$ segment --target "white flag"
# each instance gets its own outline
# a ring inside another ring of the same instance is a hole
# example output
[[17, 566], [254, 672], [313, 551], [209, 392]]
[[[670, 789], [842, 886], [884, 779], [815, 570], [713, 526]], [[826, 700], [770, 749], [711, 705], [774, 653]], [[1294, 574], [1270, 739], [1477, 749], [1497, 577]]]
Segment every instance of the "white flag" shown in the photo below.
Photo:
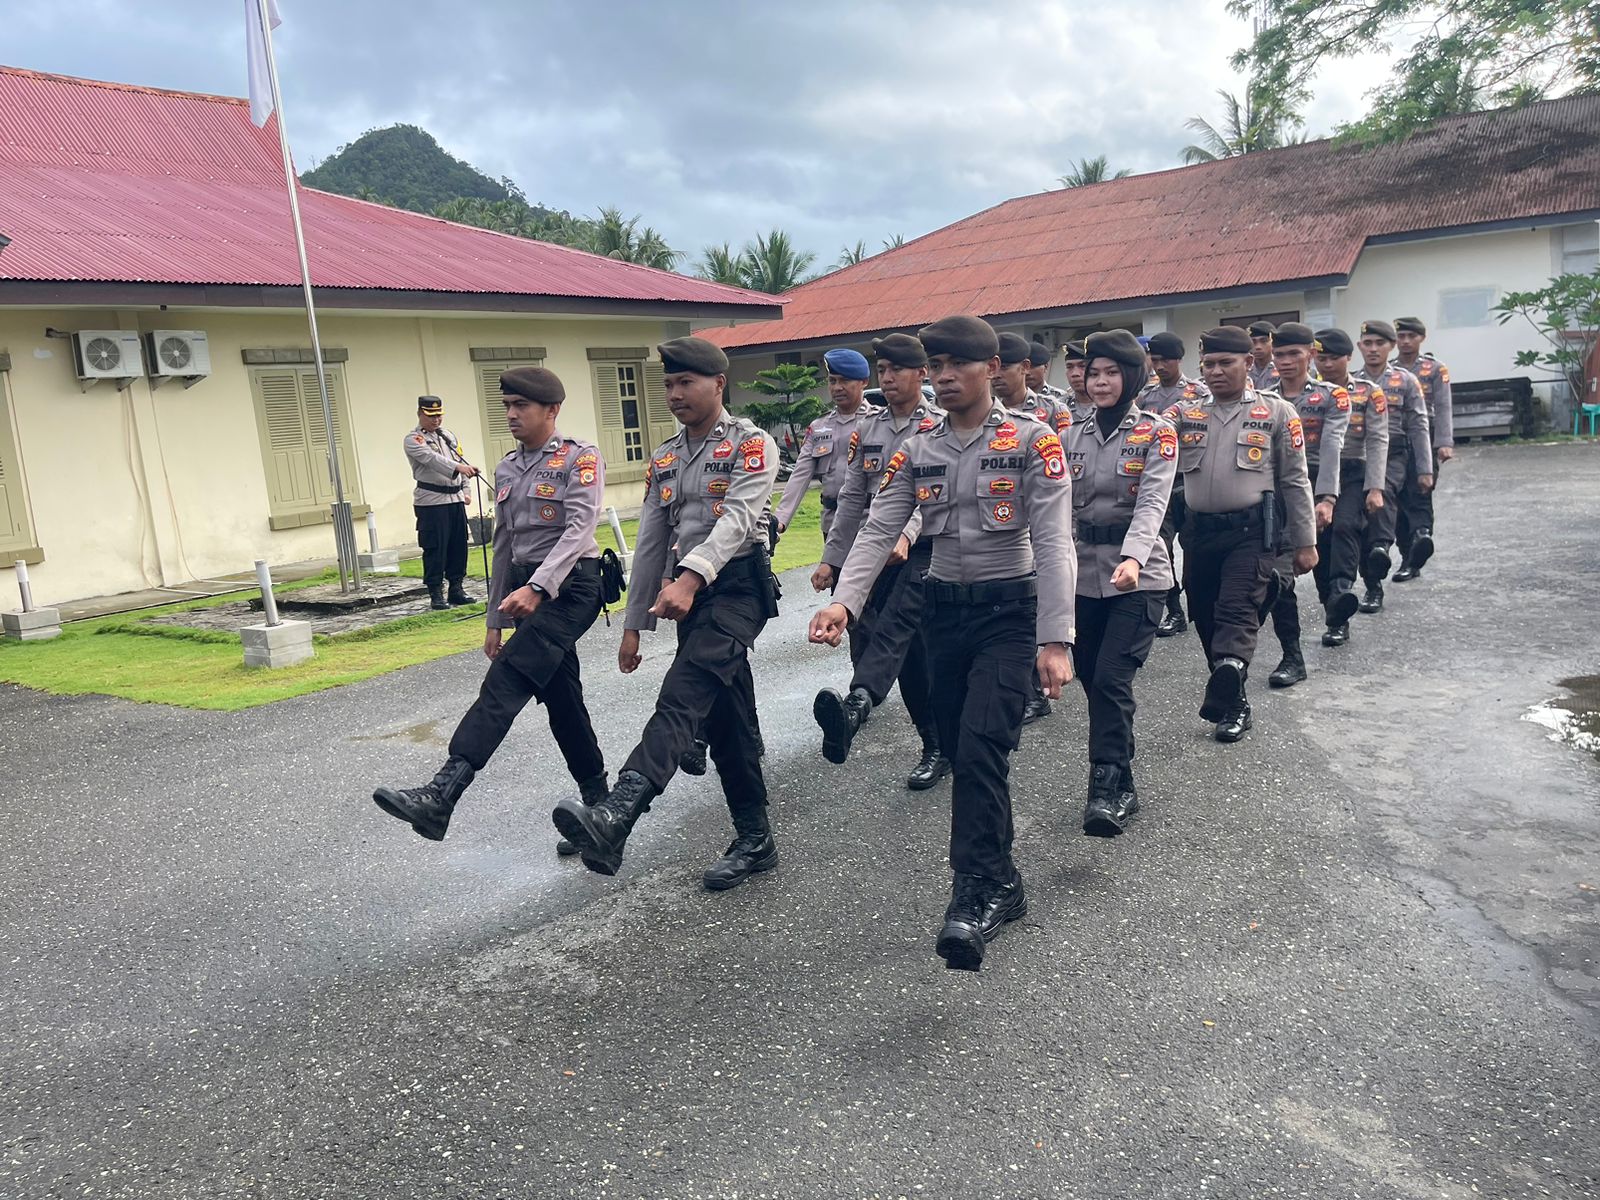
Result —
[[249, 94], [252, 122], [259, 127], [264, 125], [274, 110], [265, 41], [261, 20], [263, 5], [272, 30], [278, 28], [281, 23], [275, 0], [245, 0], [247, 36]]

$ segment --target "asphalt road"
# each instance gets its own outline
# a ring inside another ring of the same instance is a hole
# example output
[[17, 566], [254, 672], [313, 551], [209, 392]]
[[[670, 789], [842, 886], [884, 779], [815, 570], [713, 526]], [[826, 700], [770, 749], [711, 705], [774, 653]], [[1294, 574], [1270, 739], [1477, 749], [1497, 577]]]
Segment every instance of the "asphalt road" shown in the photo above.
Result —
[[[677, 780], [641, 826], [616, 880], [555, 858], [548, 808], [569, 785], [536, 709], [470, 792], [445, 843], [424, 843], [372, 806], [371, 786], [429, 777], [482, 672], [470, 655], [237, 716], [0, 690], [5, 772], [0, 884], [0, 1197], [41, 1197], [1363, 1197], [1600, 1195], [1600, 891], [1600, 764], [1519, 717], [1570, 675], [1600, 673], [1600, 450], [1563, 446], [1468, 450], [1444, 478], [1439, 558], [1341, 651], [1310, 650], [1311, 681], [1285, 694], [1256, 691], [1257, 728], [1240, 746], [1218, 746], [1195, 714], [1203, 673], [1195, 639], [1159, 643], [1140, 681], [1140, 781], [1146, 809], [1115, 843], [1080, 836], [1085, 730], [1079, 695], [1027, 732], [1014, 763], [1018, 848], [1033, 908], [996, 943], [981, 975], [945, 971], [932, 946], [947, 892], [947, 786], [916, 796], [900, 786], [915, 745], [897, 700], [876, 717], [845, 767], [821, 760], [809, 697], [846, 674], [845, 655], [805, 645], [802, 574], [755, 656], [782, 868], [724, 895], [700, 891], [698, 874], [729, 838], [715, 777]], [[612, 669], [616, 630], [599, 626], [587, 643], [590, 698], [613, 770], [638, 734], [669, 650], [659, 634], [634, 678]]]

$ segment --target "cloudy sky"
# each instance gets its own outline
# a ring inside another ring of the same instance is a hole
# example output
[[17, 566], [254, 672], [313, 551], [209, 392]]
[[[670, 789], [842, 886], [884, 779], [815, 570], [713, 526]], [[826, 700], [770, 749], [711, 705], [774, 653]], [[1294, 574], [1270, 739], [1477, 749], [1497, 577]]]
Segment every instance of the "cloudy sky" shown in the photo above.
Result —
[[[1105, 153], [1116, 166], [1142, 171], [1177, 165], [1191, 114], [1222, 120], [1217, 88], [1239, 88], [1226, 58], [1249, 38], [1248, 24], [1227, 14], [1223, 0], [1134, 0], [1119, 4], [1033, 0], [945, 3], [934, 0], [583, 0], [278, 0], [284, 21], [277, 43], [289, 127], [298, 161], [305, 167], [372, 127], [407, 121], [430, 130], [446, 149], [489, 174], [511, 176], [536, 201], [582, 214], [612, 203], [658, 227], [672, 245], [696, 258], [703, 246], [781, 226], [825, 265], [859, 237], [873, 250], [891, 234], [913, 237], [1011, 197], [1047, 188], [1078, 159]], [[6, 4], [0, 58], [6, 65], [163, 87], [238, 95], [245, 93], [244, 0], [76, 0], [59, 4]], [[1358, 115], [1381, 62], [1325, 70], [1307, 116], [1313, 134]]]

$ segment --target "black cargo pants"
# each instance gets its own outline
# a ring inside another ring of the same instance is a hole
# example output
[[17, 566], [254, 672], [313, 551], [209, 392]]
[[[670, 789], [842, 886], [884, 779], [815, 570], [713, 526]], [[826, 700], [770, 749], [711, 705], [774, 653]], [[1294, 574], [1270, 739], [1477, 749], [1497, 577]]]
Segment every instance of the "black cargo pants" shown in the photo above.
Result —
[[925, 602], [924, 579], [932, 558], [932, 539], [915, 542], [905, 563], [887, 567], [880, 573], [857, 622], [851, 646], [853, 669], [851, 688], [865, 688], [876, 706], [881, 705], [898, 679], [903, 701], [916, 729], [923, 730], [935, 721], [930, 701], [931, 683], [928, 652], [923, 626]]

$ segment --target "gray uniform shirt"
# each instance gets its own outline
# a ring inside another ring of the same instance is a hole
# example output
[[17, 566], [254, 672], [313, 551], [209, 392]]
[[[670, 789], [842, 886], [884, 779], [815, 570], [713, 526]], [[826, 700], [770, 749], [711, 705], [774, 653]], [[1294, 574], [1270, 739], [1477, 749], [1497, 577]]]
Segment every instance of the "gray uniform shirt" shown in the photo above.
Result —
[[835, 410], [818, 418], [807, 430], [792, 472], [784, 487], [777, 510], [778, 524], [786, 527], [792, 520], [812, 480], [820, 479], [822, 497], [829, 502], [837, 501], [845, 476], [845, 462], [851, 437], [862, 418], [877, 410], [863, 403], [855, 412], [847, 416]]
[[[1409, 372], [1395, 367], [1386, 367], [1374, 381], [1385, 392], [1390, 412], [1390, 454], [1397, 455], [1402, 451], [1395, 436], [1394, 420], [1399, 419], [1399, 432], [1405, 437], [1418, 474], [1433, 474], [1431, 432], [1426, 401], [1417, 378]], [[1371, 377], [1363, 370], [1362, 377]]]
[[[839, 504], [823, 551], [822, 562], [837, 568], [843, 564], [879, 490], [888, 463], [905, 442], [918, 433], [932, 430], [944, 414], [930, 402], [922, 400], [911, 412], [905, 424], [899, 428], [892, 409], [885, 407], [861, 419], [847, 446], [844, 481], [839, 494]], [[914, 543], [921, 535], [922, 514], [919, 509], [911, 512], [901, 533]]]
[[1017, 406], [1008, 406], [1009, 410], [1024, 413], [1053, 429], [1062, 437], [1074, 422], [1073, 408], [1064, 397], [1034, 391], [1029, 388], [1025, 402]]
[[1069, 400], [1071, 393], [1069, 389], [1062, 388], [1046, 380], [1039, 391], [1041, 395], [1053, 400], [1064, 401]]
[[1364, 461], [1364, 490], [1382, 490], [1385, 484], [1389, 437], [1388, 399], [1382, 389], [1368, 380], [1351, 375], [1344, 386], [1350, 401], [1350, 410], [1344, 443], [1339, 458], [1346, 460]]
[[1302, 422], [1308, 468], [1316, 498], [1336, 498], [1340, 491], [1339, 462], [1350, 422], [1351, 402], [1348, 389], [1309, 378], [1297, 396], [1283, 396], [1295, 408]]
[[1257, 391], [1276, 391], [1279, 385], [1280, 377], [1275, 362], [1270, 358], [1264, 366], [1256, 366], [1252, 357], [1249, 373], [1250, 377], [1250, 386]]
[[1210, 396], [1209, 390], [1202, 382], [1181, 375], [1179, 381], [1169, 387], [1156, 381], [1146, 385], [1136, 398], [1135, 405], [1141, 409], [1159, 414], [1164, 413], [1174, 405], [1206, 398]]
[[1408, 371], [1416, 378], [1423, 392], [1429, 417], [1433, 449], [1453, 447], [1453, 398], [1448, 367], [1426, 352], [1408, 366], [1397, 358], [1390, 363], [1391, 367]]
[[536, 450], [521, 446], [506, 455], [495, 468], [496, 507], [493, 539], [494, 553], [487, 605], [488, 628], [510, 628], [516, 621], [496, 610], [508, 592], [512, 563], [522, 566], [539, 565], [528, 581], [552, 597], [557, 596], [576, 562], [583, 558], [598, 558], [596, 535], [605, 483], [605, 465], [595, 445], [558, 434]]
[[[1111, 574], [1125, 557], [1140, 565], [1139, 590], [1167, 592], [1174, 582], [1171, 559], [1160, 533], [1177, 472], [1178, 445], [1176, 427], [1163, 417], [1133, 407], [1107, 436], [1094, 419], [1075, 424], [1064, 438], [1077, 532], [1077, 594], [1103, 598], [1124, 594], [1111, 585]], [[1106, 537], [1112, 529], [1127, 527], [1118, 541], [1088, 540], [1084, 526], [1096, 526]]]
[[1037, 642], [1074, 642], [1077, 562], [1072, 536], [1072, 489], [1059, 436], [1048, 426], [994, 402], [976, 438], [965, 447], [942, 416], [931, 429], [909, 439], [887, 463], [876, 501], [844, 564], [834, 598], [858, 618], [871, 589], [912, 511], [921, 511], [923, 533], [934, 540], [929, 578], [954, 584], [1023, 577], [1038, 572]]
[[459, 442], [446, 427], [425, 433], [419, 425], [405, 436], [404, 447], [415, 482], [444, 486], [455, 485], [460, 490], [450, 493], [436, 492], [419, 486], [414, 489], [413, 502], [415, 506], [429, 506], [449, 504], [464, 504], [468, 502], [467, 480], [456, 471], [456, 464], [464, 460], [459, 452]]
[[729, 562], [754, 547], [767, 545], [772, 493], [778, 469], [777, 445], [770, 435], [746, 418], [730, 416], [724, 409], [704, 441], [694, 444], [685, 428], [656, 448], [647, 471], [647, 485], [638, 528], [624, 627], [629, 630], [655, 629], [656, 618], [648, 612], [675, 565], [669, 561], [675, 545], [682, 553], [676, 565], [699, 575], [710, 585]]
[[1211, 397], [1193, 404], [1175, 406], [1165, 415], [1177, 424], [1179, 440], [1179, 468], [1183, 475], [1185, 502], [1192, 513], [1236, 513], [1260, 503], [1264, 492], [1277, 491], [1286, 508], [1288, 544], [1296, 548], [1315, 545], [1314, 500], [1307, 471], [1302, 424], [1293, 406], [1274, 393], [1257, 392], [1247, 388], [1239, 399], [1225, 404]]

